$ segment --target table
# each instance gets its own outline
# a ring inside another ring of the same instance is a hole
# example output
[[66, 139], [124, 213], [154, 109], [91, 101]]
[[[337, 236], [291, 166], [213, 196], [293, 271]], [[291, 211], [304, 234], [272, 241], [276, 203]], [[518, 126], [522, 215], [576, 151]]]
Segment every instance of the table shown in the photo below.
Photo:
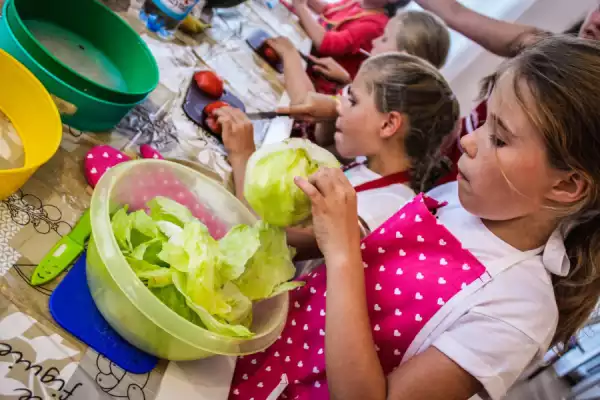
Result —
[[[254, 29], [261, 28], [271, 33], [288, 36], [305, 54], [310, 50], [311, 42], [286, 9], [280, 5], [271, 11], [256, 3], [246, 3], [232, 9], [222, 10], [215, 15], [212, 28], [196, 37], [179, 34], [173, 42], [163, 42], [147, 34], [137, 18], [137, 2], [128, 8], [129, 0], [105, 0], [140, 33], [156, 57], [161, 73], [160, 85], [147, 102], [136, 108], [112, 132], [98, 133], [81, 132], [64, 125], [64, 136], [58, 153], [31, 178], [17, 193], [0, 202], [0, 399], [73, 399], [90, 400], [115, 398], [135, 400], [172, 399], [225, 399], [227, 395], [235, 360], [227, 357], [216, 357], [195, 362], [177, 363], [160, 362], [151, 373], [140, 375], [128, 374], [67, 333], [54, 323], [48, 311], [48, 298], [60, 279], [41, 287], [32, 287], [27, 284], [35, 266], [57, 241], [69, 231], [90, 202], [90, 192], [82, 172], [82, 161], [87, 151], [95, 145], [108, 144], [134, 156], [141, 144], [149, 143], [167, 157], [185, 160], [231, 189], [231, 171], [220, 143], [186, 118], [180, 107], [194, 70], [210, 67], [226, 79], [228, 88], [244, 101], [249, 111], [268, 111], [288, 101], [280, 77], [246, 45], [244, 38]], [[289, 136], [291, 120], [284, 118], [270, 122], [256, 122], [255, 137], [257, 144], [276, 141]]]

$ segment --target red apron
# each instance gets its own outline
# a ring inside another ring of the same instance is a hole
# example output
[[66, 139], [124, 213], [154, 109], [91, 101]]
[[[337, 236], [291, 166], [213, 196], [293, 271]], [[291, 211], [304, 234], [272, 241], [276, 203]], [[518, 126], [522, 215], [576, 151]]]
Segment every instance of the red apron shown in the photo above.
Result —
[[[463, 249], [459, 241], [429, 212], [440, 207], [439, 203], [420, 194], [361, 242], [368, 306], [374, 341], [384, 373], [388, 374], [399, 365], [412, 342], [425, 325], [453, 297], [472, 284], [478, 286], [489, 279], [484, 266], [468, 251]], [[324, 348], [325, 331], [326, 269], [323, 264], [312, 273], [302, 278], [307, 285], [290, 293], [290, 308], [286, 325], [279, 339], [263, 353], [241, 357], [237, 363], [229, 399], [329, 399], [327, 384]]]

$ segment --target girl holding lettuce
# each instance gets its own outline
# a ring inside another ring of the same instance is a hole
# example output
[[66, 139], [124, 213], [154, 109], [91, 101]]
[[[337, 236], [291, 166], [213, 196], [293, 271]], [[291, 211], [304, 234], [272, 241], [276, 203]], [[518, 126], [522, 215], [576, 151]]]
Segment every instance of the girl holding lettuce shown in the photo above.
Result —
[[[428, 190], [444, 171], [441, 149], [444, 143], [451, 141], [454, 127], [459, 116], [458, 104], [450, 88], [439, 72], [426, 61], [411, 55], [399, 53], [388, 53], [373, 57], [365, 62], [354, 82], [339, 100], [330, 96], [314, 94], [309, 96], [311, 106], [318, 107], [324, 118], [337, 119], [336, 149], [344, 158], [366, 157], [366, 163], [355, 163], [344, 171], [358, 193], [359, 216], [365, 228], [372, 231], [399, 209], [401, 205], [414, 197], [416, 193]], [[241, 111], [229, 108], [216, 111], [223, 128], [223, 140], [228, 151], [238, 197], [243, 198], [244, 177], [247, 162], [254, 149], [252, 126]], [[320, 254], [312, 229], [288, 228], [288, 242], [298, 250], [298, 259], [318, 258]]]
[[267, 350], [238, 360], [229, 399], [397, 399], [426, 400], [467, 399], [476, 394], [500, 400], [526, 367], [553, 343], [564, 342], [581, 327], [597, 303], [600, 292], [598, 264], [600, 257], [600, 174], [596, 151], [600, 146], [600, 117], [596, 109], [600, 99], [600, 43], [573, 38], [551, 37], [539, 42], [505, 63], [485, 81], [483, 93], [490, 93], [486, 123], [460, 140], [465, 151], [459, 162], [459, 179], [416, 197], [361, 241], [357, 225], [357, 193], [339, 168], [323, 168], [308, 179], [295, 178], [296, 183], [311, 200], [314, 231], [327, 263], [303, 278], [307, 285], [291, 292], [288, 319], [280, 338]]

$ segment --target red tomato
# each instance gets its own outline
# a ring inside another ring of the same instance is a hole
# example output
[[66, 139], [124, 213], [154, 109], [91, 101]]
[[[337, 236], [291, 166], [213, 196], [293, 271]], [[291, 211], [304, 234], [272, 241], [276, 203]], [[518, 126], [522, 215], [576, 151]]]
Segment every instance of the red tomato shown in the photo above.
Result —
[[278, 54], [274, 49], [267, 45], [265, 45], [263, 52], [264, 55], [268, 62], [272, 64], [277, 64], [280, 62], [280, 58]]
[[198, 87], [202, 92], [211, 97], [216, 98], [220, 98], [223, 94], [224, 89], [223, 86], [223, 82], [221, 78], [213, 72], [205, 70], [206, 71], [200, 71], [194, 74], [194, 79]]
[[221, 101], [217, 101], [212, 103], [211, 103], [206, 106], [203, 111], [204, 117], [204, 121], [206, 125], [212, 133], [217, 134], [221, 134], [222, 128], [213, 114], [215, 110], [220, 108], [230, 106], [228, 103]]

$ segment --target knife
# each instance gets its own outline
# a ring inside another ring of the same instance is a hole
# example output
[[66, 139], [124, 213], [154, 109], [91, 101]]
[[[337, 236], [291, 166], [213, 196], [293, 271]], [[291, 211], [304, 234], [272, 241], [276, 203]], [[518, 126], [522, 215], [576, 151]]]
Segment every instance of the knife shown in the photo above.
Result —
[[71, 232], [60, 239], [46, 255], [35, 269], [31, 278], [30, 283], [35, 286], [47, 283], [56, 278], [61, 273], [83, 252], [85, 242], [91, 234], [91, 222], [89, 208], [83, 214]]
[[282, 116], [289, 116], [288, 114], [282, 113], [278, 113], [274, 111], [269, 111], [271, 112], [263, 112], [247, 113], [248, 118], [251, 120], [264, 120], [273, 119]]

